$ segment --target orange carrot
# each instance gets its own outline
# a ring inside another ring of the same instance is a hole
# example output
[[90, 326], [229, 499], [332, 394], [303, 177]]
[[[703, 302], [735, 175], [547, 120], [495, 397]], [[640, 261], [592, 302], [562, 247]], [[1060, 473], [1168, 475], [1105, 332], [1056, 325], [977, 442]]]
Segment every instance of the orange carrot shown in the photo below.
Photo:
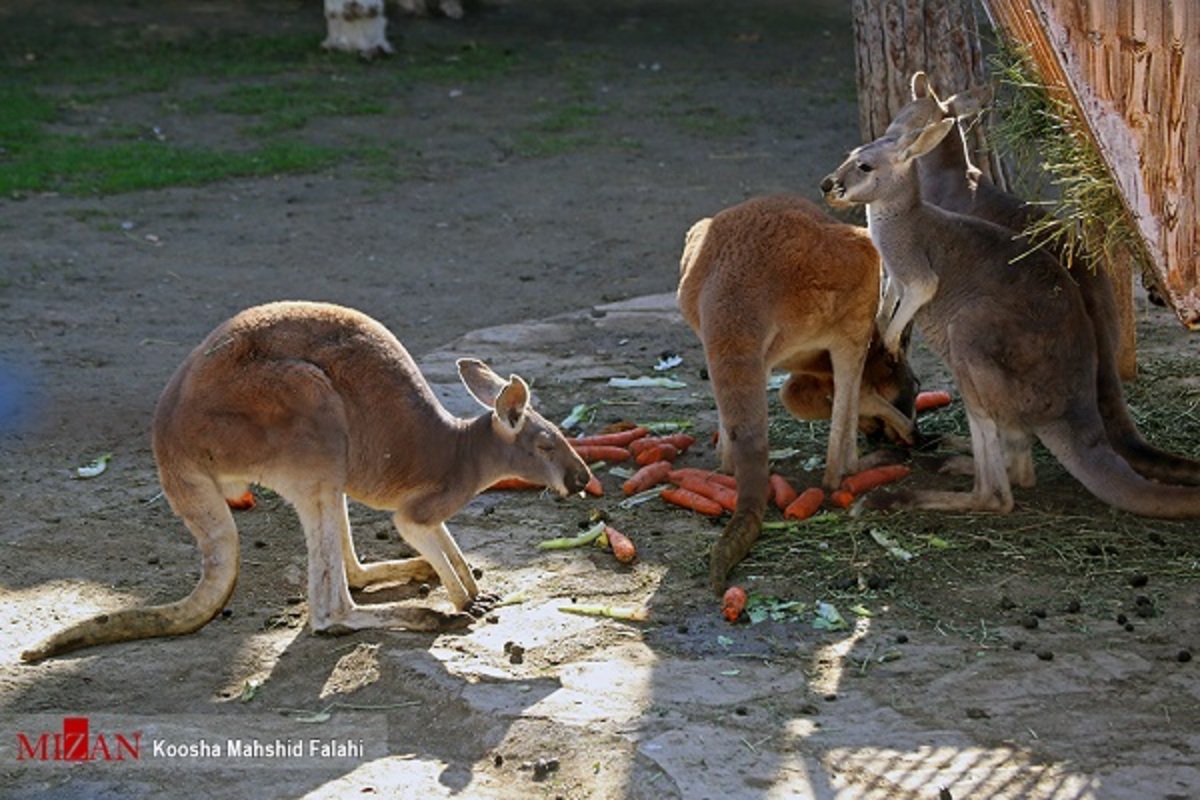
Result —
[[255, 497], [251, 491], [247, 490], [243, 495], [237, 498], [226, 498], [226, 502], [229, 508], [236, 510], [251, 510], [255, 507], [256, 503]]
[[545, 488], [542, 484], [529, 481], [521, 478], [511, 477], [494, 482], [487, 490], [515, 490], [538, 489]]
[[746, 591], [742, 587], [736, 586], [731, 586], [725, 591], [722, 601], [722, 615], [730, 622], [736, 622], [741, 616], [745, 608], [748, 599]]
[[737, 505], [737, 491], [718, 483], [691, 476], [685, 476], [679, 484], [682, 488], [713, 500], [720, 504], [724, 509], [731, 512], [736, 511]]
[[584, 490], [588, 494], [594, 496], [603, 496], [603, 487], [600, 480], [596, 475], [592, 474]]
[[649, 489], [667, 480], [672, 466], [669, 461], [657, 461], [642, 467], [623, 483], [622, 490], [625, 495], [632, 495]]
[[943, 390], [931, 390], [918, 393], [915, 402], [915, 411], [918, 413], [929, 411], [949, 405], [953, 401], [950, 392]]
[[872, 489], [884, 484], [896, 481], [910, 474], [912, 468], [903, 464], [892, 464], [869, 469], [847, 477], [843, 479], [840, 488], [855, 495], [860, 495]]
[[676, 448], [680, 454], [684, 452], [696, 441], [693, 437], [682, 433], [678, 433], [665, 436], [645, 437], [630, 443], [629, 448], [635, 456], [648, 449], [664, 444], [668, 444]]
[[598, 461], [608, 461], [617, 462], [627, 460], [633, 456], [627, 448], [608, 445], [582, 445], [572, 444], [577, 453], [585, 462], [592, 463]]
[[649, 448], [644, 449], [636, 455], [636, 463], [642, 466], [660, 461], [665, 461], [670, 462], [679, 456], [679, 450], [673, 445], [664, 442]]
[[693, 468], [681, 468], [672, 471], [669, 476], [670, 481], [678, 484], [684, 477], [692, 476], [736, 490], [737, 486], [734, 476], [726, 475], [708, 470]]
[[769, 476], [769, 481], [772, 497], [775, 504], [780, 510], [785, 510], [798, 496], [797, 492], [783, 476], [774, 473]]
[[853, 493], [846, 490], [839, 489], [830, 495], [830, 502], [834, 505], [843, 509], [848, 508], [853, 504], [855, 497]]
[[819, 487], [812, 487], [797, 496], [784, 510], [784, 518], [794, 520], [801, 520], [806, 519], [816, 513], [824, 501], [825, 497], [824, 491]]
[[636, 558], [636, 549], [631, 539], [623, 533], [610, 526], [605, 526], [604, 535], [608, 539], [608, 544], [618, 562], [625, 564], [632, 563]]
[[697, 512], [709, 516], [720, 516], [725, 512], [720, 504], [713, 500], [683, 488], [664, 489], [661, 496], [664, 500], [671, 503]]
[[641, 426], [605, 434], [599, 434], [588, 436], [582, 436], [569, 441], [576, 446], [611, 446], [628, 447], [632, 442], [648, 435], [650, 430]]

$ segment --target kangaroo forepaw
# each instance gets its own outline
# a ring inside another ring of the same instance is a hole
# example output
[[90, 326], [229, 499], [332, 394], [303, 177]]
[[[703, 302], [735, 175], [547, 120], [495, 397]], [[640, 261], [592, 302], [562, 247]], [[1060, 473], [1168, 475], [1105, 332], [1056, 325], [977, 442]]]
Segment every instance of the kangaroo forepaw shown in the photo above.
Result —
[[727, 575], [746, 555], [761, 533], [761, 519], [750, 514], [736, 513], [713, 546], [710, 558], [710, 583], [714, 592], [719, 595], [725, 592]]
[[465, 610], [465, 612], [477, 618], [485, 615], [495, 607], [499, 602], [501, 598], [498, 594], [487, 592], [483, 592], [474, 597]]

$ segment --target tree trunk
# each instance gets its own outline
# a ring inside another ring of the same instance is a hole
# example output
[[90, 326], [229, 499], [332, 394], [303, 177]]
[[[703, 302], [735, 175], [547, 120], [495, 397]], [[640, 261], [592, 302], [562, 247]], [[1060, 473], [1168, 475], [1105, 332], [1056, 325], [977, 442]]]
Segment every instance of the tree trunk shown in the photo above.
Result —
[[392, 53], [393, 49], [386, 37], [386, 20], [384, 0], [324, 0], [324, 8], [327, 21], [327, 36], [322, 46], [328, 50], [355, 52], [367, 59]]
[[[990, 79], [985, 69], [977, 24], [970, 0], [853, 0], [860, 126], [864, 142], [879, 138], [898, 110], [910, 100], [910, 78], [915, 71], [923, 71], [930, 77], [931, 85], [946, 96], [987, 83]], [[972, 159], [985, 175], [1004, 188], [1005, 184], [998, 160], [985, 150], [982, 131], [977, 129], [971, 133]]]

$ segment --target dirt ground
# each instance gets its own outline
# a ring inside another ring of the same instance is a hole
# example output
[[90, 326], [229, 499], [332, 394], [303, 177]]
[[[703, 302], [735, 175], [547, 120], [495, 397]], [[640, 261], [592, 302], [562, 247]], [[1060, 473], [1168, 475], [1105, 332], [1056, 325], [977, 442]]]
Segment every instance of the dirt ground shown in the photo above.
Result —
[[[30, 667], [16, 655], [58, 627], [102, 610], [183, 597], [199, 574], [192, 540], [161, 499], [147, 432], [156, 397], [180, 359], [215, 325], [243, 307], [275, 299], [330, 300], [363, 309], [396, 331], [456, 413], [474, 413], [452, 370], [455, 357], [472, 354], [532, 381], [540, 410], [560, 421], [580, 402], [597, 406], [587, 430], [618, 420], [688, 420], [702, 441], [684, 460], [711, 467], [715, 412], [697, 343], [672, 306], [682, 236], [692, 222], [752, 195], [790, 190], [816, 199], [816, 183], [858, 142], [850, 17], [842, 0], [756, 0], [717, 7], [675, 2], [513, 0], [465, 19], [404, 22], [396, 45], [484, 43], [520, 54], [511, 73], [465, 87], [420, 84], [391, 99], [396, 115], [324, 122], [311, 135], [340, 143], [386, 139], [406, 165], [387, 183], [346, 170], [91, 198], [44, 195], [0, 199], [0, 509], [0, 796], [16, 798], [304, 797], [617, 798], [1200, 798], [1200, 682], [1191, 655], [1200, 649], [1200, 548], [1193, 524], [1146, 521], [1107, 509], [1048, 460], [1012, 516], [841, 514], [791, 530], [769, 531], [732, 578], [756, 594], [754, 621], [727, 624], [706, 584], [707, 551], [720, 526], [656, 502], [622, 509], [618, 476], [601, 470], [605, 497], [558, 499], [533, 493], [485, 493], [449, 522], [486, 589], [512, 599], [465, 633], [438, 635], [383, 631], [320, 639], [305, 631], [304, 550], [294, 513], [269, 492], [238, 519], [244, 548], [241, 582], [225, 614], [194, 635], [97, 648]], [[1200, 456], [1196, 345], [1163, 310], [1139, 303], [1142, 377], [1129, 387], [1131, 405], [1155, 442]], [[284, 22], [215, 3], [75, 5], [96, 20], [216, 24], [254, 30], [276, 24], [322, 32], [315, 2], [258, 3]], [[63, 731], [63, 718], [83, 716], [108, 740], [140, 734], [140, 759], [80, 764], [21, 759], [21, 740]], [[193, 142], [237, 140], [236, 122], [220, 114], [173, 115], [149, 98], [116, 96], [72, 122], [82, 131], [101, 117], [123, 117]], [[558, 153], [524, 154], [513, 144], [547, 109], [582, 97], [601, 109], [586, 134]], [[638, 542], [639, 561], [623, 567], [600, 549], [543, 552], [537, 542], [574, 531], [598, 508]], [[774, 447], [797, 446], [775, 465], [799, 486], [819, 484], [824, 427], [787, 423], [772, 401]], [[359, 552], [374, 560], [406, 552], [383, 514], [352, 508]], [[652, 375], [661, 353], [679, 353], [681, 389], [614, 390], [609, 377]], [[649, 621], [631, 624], [561, 612], [574, 603], [649, 609]], [[870, 531], [886, 532], [913, 555], [905, 561], [875, 542]], [[839, 609], [846, 627], [815, 625], [820, 602]], [[104, 474], [80, 480], [75, 469], [111, 452]], [[926, 387], [946, 381], [925, 355], [918, 362]], [[955, 406], [927, 424], [963, 428]], [[283, 744], [275, 753], [237, 751], [249, 743]], [[912, 481], [949, 481], [917, 465]], [[401, 69], [402, 58], [364, 68]]]

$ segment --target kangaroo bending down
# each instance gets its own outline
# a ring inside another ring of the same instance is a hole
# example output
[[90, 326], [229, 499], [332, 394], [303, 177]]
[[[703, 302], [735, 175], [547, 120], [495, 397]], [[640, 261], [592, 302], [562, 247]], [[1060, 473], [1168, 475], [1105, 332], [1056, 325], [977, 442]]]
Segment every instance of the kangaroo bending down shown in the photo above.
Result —
[[1036, 435], [1065, 468], [1098, 498], [1115, 507], [1147, 516], [1181, 518], [1200, 516], [1200, 488], [1160, 485], [1141, 476], [1112, 448], [1097, 404], [1097, 341], [1085, 304], [1059, 260], [1044, 250], [1029, 253], [1029, 246], [1010, 230], [978, 218], [948, 212], [922, 200], [916, 159], [939, 145], [956, 124], [954, 119], [943, 119], [920, 129], [883, 137], [858, 148], [821, 185], [832, 205], [866, 204], [871, 233], [886, 262], [920, 264], [935, 276], [937, 291], [917, 312], [916, 321], [930, 346], [949, 367], [962, 396], [971, 431], [975, 476], [974, 491], [873, 494], [865, 500], [869, 505], [969, 511], [1010, 511], [1013, 506], [1009, 469], [1018, 483], [1033, 482], [1029, 437]]
[[[501, 478], [518, 477], [541, 483], [565, 495], [583, 490], [591, 473], [555, 426], [529, 407], [529, 389], [518, 376], [504, 381], [479, 360], [460, 359], [458, 371], [469, 392], [491, 412], [470, 420], [457, 419], [442, 407], [404, 347], [384, 326], [358, 311], [329, 304], [285, 302], [249, 308], [218, 327], [183, 361], [159, 399], [153, 423], [153, 447], [164, 495], [195, 537], [203, 560], [200, 582], [187, 598], [174, 603], [102, 614], [68, 628], [21, 656], [28, 662], [95, 644], [195, 632], [220, 612], [233, 592], [239, 569], [238, 532], [226, 500], [242, 497], [251, 482], [271, 488], [296, 508], [307, 544], [309, 621], [314, 632], [335, 633], [378, 627], [433, 630], [466, 625], [480, 593], [467, 562], [444, 524], [469, 498]], [[355, 554], [347, 511], [348, 496], [375, 508], [393, 511], [394, 526], [421, 557], [363, 565]], [[394, 603], [359, 606], [348, 590], [382, 582], [428, 581], [437, 575], [455, 609], [453, 613]]]
[[[991, 99], [991, 87], [980, 87], [940, 100], [923, 72], [916, 72], [911, 79], [912, 101], [899, 111], [887, 131], [887, 135], [899, 136], [945, 119], [955, 119], [958, 124], [934, 149], [917, 159], [922, 199], [947, 210], [981, 218], [1022, 234], [1030, 224], [1045, 215], [1045, 211], [994, 185], [970, 160], [962, 124], [982, 112]], [[1108, 270], [1094, 267], [1076, 254], [1071, 272], [1094, 330], [1097, 358], [1097, 401], [1108, 436], [1115, 450], [1140, 474], [1163, 482], [1200, 485], [1200, 462], [1157, 449], [1143, 438], [1126, 405], [1117, 366], [1119, 334], [1115, 296]], [[1058, 241], [1046, 244], [1046, 248], [1064, 264], [1069, 263]]]
[[891, 358], [881, 346], [875, 325], [880, 291], [880, 259], [865, 230], [836, 221], [812, 203], [798, 196], [781, 195], [752, 199], [698, 222], [689, 230], [681, 260], [677, 301], [683, 316], [702, 341], [720, 420], [719, 446], [723, 468], [734, 473], [738, 482], [737, 510], [714, 547], [709, 567], [713, 590], [723, 592], [727, 574], [747, 553], [760, 534], [768, 496], [768, 410], [766, 384], [770, 370], [778, 368], [792, 373], [779, 393], [786, 408], [797, 417], [832, 419], [823, 484], [834, 489], [844, 475], [857, 469], [856, 420], [879, 418], [896, 439], [914, 439], [913, 406], [917, 385], [905, 362]]

